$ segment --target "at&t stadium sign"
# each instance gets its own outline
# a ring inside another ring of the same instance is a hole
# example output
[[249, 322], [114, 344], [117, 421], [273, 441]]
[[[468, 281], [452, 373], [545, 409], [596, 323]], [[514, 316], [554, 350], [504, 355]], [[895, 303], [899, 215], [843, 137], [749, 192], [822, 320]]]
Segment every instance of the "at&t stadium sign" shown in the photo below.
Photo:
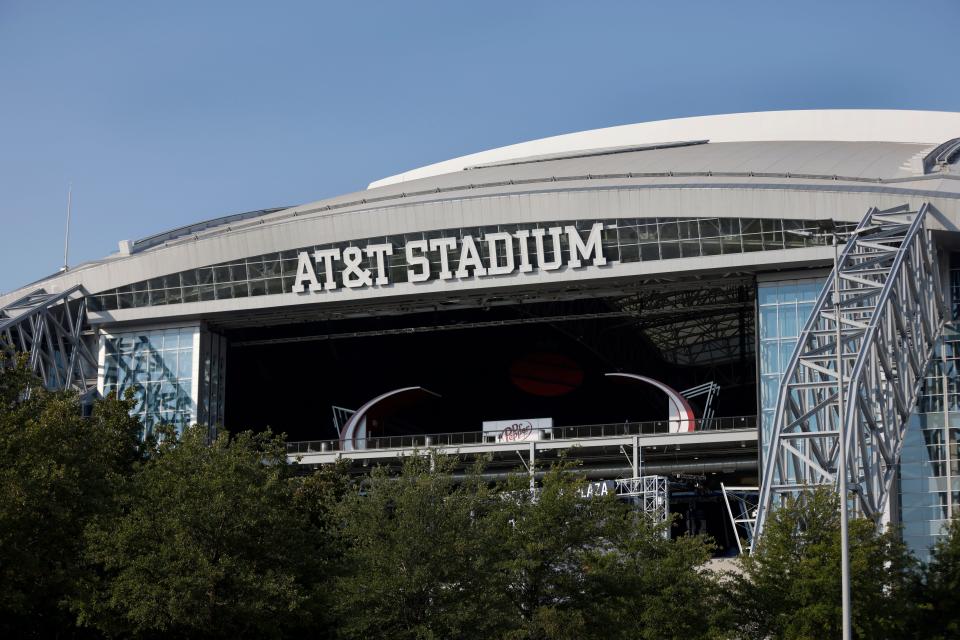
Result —
[[[387, 257], [398, 251], [405, 253], [407, 281], [415, 283], [435, 279], [441, 280], [500, 277], [518, 272], [527, 273], [534, 270], [534, 259], [539, 270], [547, 272], [564, 268], [581, 268], [589, 265], [600, 266], [607, 264], [602, 247], [603, 222], [592, 226], [585, 240], [575, 226], [490, 233], [478, 238], [471, 236], [410, 240], [401, 248], [389, 243], [371, 243], [363, 247], [329, 248], [299, 252], [297, 274], [291, 289], [292, 293], [318, 293], [344, 287], [350, 289], [371, 286], [384, 286], [390, 284]], [[482, 258], [481, 244], [486, 244], [486, 259]], [[431, 271], [431, 263], [439, 264], [439, 272]], [[457, 269], [452, 268], [452, 260], [456, 259]], [[562, 247], [566, 238], [566, 252]]]

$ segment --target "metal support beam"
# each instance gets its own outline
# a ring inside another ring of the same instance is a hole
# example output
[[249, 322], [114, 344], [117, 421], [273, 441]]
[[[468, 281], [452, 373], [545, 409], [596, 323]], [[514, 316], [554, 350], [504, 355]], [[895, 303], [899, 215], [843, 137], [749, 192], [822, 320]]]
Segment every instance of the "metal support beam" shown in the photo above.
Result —
[[754, 544], [761, 538], [766, 517], [788, 496], [797, 496], [806, 488], [824, 484], [836, 487], [845, 479], [855, 499], [854, 509], [878, 523], [888, 501], [901, 452], [904, 432], [915, 405], [946, 316], [935, 249], [924, 222], [930, 207], [926, 203], [916, 212], [905, 206], [885, 211], [869, 210], [839, 255], [832, 279], [821, 292], [785, 372], [780, 389], [768, 457], [765, 462]]
[[87, 312], [86, 293], [80, 285], [59, 293], [49, 293], [42, 289], [38, 289], [0, 309], [0, 367], [9, 366], [15, 353], [28, 353], [28, 365], [43, 381], [44, 386], [51, 389], [74, 389], [85, 395], [96, 389], [98, 364], [91, 336], [87, 334]]

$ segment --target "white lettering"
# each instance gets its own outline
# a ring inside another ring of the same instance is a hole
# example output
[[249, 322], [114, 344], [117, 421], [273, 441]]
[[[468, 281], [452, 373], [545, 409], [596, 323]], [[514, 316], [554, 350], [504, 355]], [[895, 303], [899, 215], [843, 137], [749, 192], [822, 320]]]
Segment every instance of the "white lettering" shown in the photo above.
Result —
[[292, 292], [297, 293], [304, 293], [303, 281], [309, 280], [309, 290], [312, 292], [320, 291], [322, 288], [317, 280], [316, 273], [313, 265], [307, 252], [299, 252], [298, 259], [297, 273], [294, 284], [292, 288]]
[[606, 264], [606, 260], [603, 254], [601, 241], [602, 237], [603, 223], [597, 223], [593, 224], [586, 243], [582, 241], [581, 237], [575, 226], [566, 226], [565, 230], [567, 235], [569, 251], [569, 258], [568, 263], [570, 267], [577, 268], [581, 266], [580, 255], [585, 261], [593, 254], [592, 265], [597, 266], [602, 266]]
[[363, 286], [370, 286], [372, 283], [369, 270], [361, 268], [361, 263], [363, 259], [363, 255], [360, 248], [356, 247], [348, 247], [343, 250], [342, 257], [344, 268], [342, 275], [342, 281], [344, 286], [348, 288], [357, 288]]
[[314, 257], [318, 264], [322, 261], [324, 266], [325, 290], [333, 290], [337, 288], [337, 284], [334, 275], [333, 260], [340, 260], [340, 250], [336, 248], [326, 249], [314, 251]]
[[456, 248], [456, 238], [440, 238], [430, 240], [429, 245], [430, 251], [440, 251], [441, 269], [438, 275], [439, 279], [446, 280], [453, 277], [449, 267], [448, 250], [452, 250]]
[[529, 260], [528, 239], [530, 235], [528, 230], [517, 230], [514, 234], [519, 243], [520, 255], [520, 259], [519, 272], [526, 273], [532, 271], [533, 267]]
[[[487, 244], [489, 257], [489, 265], [487, 271], [487, 275], [492, 276], [509, 274], [514, 271], [513, 237], [507, 232], [490, 233], [485, 236], [485, 240]], [[497, 246], [499, 242], [505, 246], [504, 252], [505, 260], [505, 264], [501, 265], [499, 263]]]
[[462, 279], [470, 276], [468, 268], [473, 269], [473, 275], [478, 277], [486, 275], [486, 270], [484, 267], [473, 237], [469, 235], [465, 235], [461, 241], [461, 251], [458, 269], [455, 276]]
[[407, 264], [411, 267], [419, 266], [422, 269], [418, 272], [412, 268], [407, 268], [407, 278], [408, 282], [421, 282], [430, 279], [430, 266], [428, 258], [423, 255], [414, 255], [414, 251], [419, 251], [421, 254], [426, 253], [428, 246], [428, 240], [415, 240], [407, 243], [405, 249]]
[[535, 240], [538, 264], [539, 268], [545, 271], [550, 271], [558, 269], [562, 264], [563, 258], [560, 238], [562, 231], [562, 227], [550, 227], [546, 232], [549, 233], [552, 239], [552, 245], [553, 259], [547, 263], [545, 256], [544, 237], [545, 233], [544, 229], [535, 229], [530, 232]]
[[[535, 241], [536, 267], [543, 271], [558, 270], [566, 264], [573, 269], [589, 265], [602, 266], [608, 264], [603, 252], [603, 222], [592, 223], [585, 241], [574, 225], [486, 234], [481, 241], [470, 235], [408, 241], [404, 247], [407, 281], [413, 283], [428, 281], [433, 277], [443, 280], [454, 278], [461, 279], [508, 275], [518, 270], [523, 274], [535, 270], [528, 240], [532, 237]], [[291, 291], [297, 293], [335, 290], [341, 285], [350, 289], [372, 286], [384, 286], [390, 284], [390, 267], [387, 257], [394, 255], [395, 247], [390, 243], [376, 243], [363, 246], [319, 249], [313, 252], [299, 252], [296, 276]], [[459, 260], [455, 273], [451, 268], [451, 253], [459, 250]], [[486, 242], [487, 260], [482, 259], [479, 241]], [[439, 257], [439, 272], [434, 272], [434, 251]], [[545, 239], [549, 235], [550, 245]]]
[[385, 268], [385, 256], [393, 255], [393, 245], [389, 243], [377, 244], [367, 245], [365, 252], [368, 257], [376, 257], [377, 273], [378, 274], [374, 282], [378, 286], [382, 286], [388, 284], [388, 277]]

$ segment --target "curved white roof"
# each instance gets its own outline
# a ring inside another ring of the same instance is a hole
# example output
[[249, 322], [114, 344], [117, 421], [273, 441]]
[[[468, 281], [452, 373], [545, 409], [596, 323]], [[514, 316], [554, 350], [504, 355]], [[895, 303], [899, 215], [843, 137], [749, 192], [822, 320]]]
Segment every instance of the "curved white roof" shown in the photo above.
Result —
[[467, 168], [555, 154], [574, 154], [599, 149], [700, 140], [716, 142], [796, 141], [883, 142], [938, 144], [960, 135], [960, 113], [931, 111], [833, 109], [829, 110], [780, 111], [729, 114], [683, 118], [624, 125], [554, 136], [480, 152], [421, 167], [372, 182], [368, 188], [372, 188], [459, 171]]

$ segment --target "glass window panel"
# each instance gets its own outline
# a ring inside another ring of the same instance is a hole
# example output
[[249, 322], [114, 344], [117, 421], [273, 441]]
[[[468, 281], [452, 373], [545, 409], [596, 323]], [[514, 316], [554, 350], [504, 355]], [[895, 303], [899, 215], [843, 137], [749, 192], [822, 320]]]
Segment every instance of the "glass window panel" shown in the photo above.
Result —
[[254, 280], [264, 277], [264, 273], [263, 269], [264, 267], [263, 262], [257, 261], [249, 261], [247, 265], [247, 271], [249, 279]]
[[744, 234], [741, 239], [744, 252], [750, 252], [761, 251], [764, 249], [762, 239], [760, 234]]
[[283, 260], [281, 265], [282, 267], [282, 271], [284, 276], [295, 276], [297, 271], [298, 262], [295, 258], [294, 260]]
[[777, 326], [777, 306], [770, 307], [760, 307], [760, 325], [761, 339], [767, 339], [776, 338]]
[[677, 224], [679, 236], [680, 239], [693, 239], [699, 237], [699, 230], [697, 220], [692, 220], [686, 221], [680, 220]]
[[229, 266], [218, 266], [214, 267], [213, 266], [214, 280], [217, 283], [224, 283], [232, 281], [231, 274]]
[[723, 254], [727, 254], [742, 253], [743, 251], [741, 235], [725, 235], [721, 237]]
[[679, 233], [676, 221], [665, 221], [659, 223], [658, 227], [659, 237], [661, 241], [668, 240], [675, 240], [679, 239]]
[[737, 236], [741, 235], [740, 218], [721, 218], [719, 221], [720, 231], [721, 235], [727, 237]]
[[798, 329], [796, 305], [792, 304], [785, 304], [780, 306], [779, 313], [779, 323], [780, 337], [785, 338], [792, 338], [798, 336]]
[[250, 296], [260, 296], [266, 294], [266, 281], [262, 280], [254, 280], [249, 282], [249, 288]]
[[180, 332], [176, 329], [164, 331], [163, 336], [163, 350], [175, 350], [179, 348], [180, 344]]
[[749, 235], [758, 234], [762, 231], [760, 220], [756, 219], [745, 219], [741, 219], [741, 235]]
[[232, 284], [217, 284], [215, 287], [215, 295], [217, 300], [224, 299], [230, 299], [233, 297], [233, 293], [234, 289]]
[[281, 275], [281, 268], [279, 259], [275, 257], [274, 258], [265, 260], [263, 264], [263, 275], [266, 277], [276, 277]]
[[779, 372], [779, 344], [775, 341], [761, 341], [761, 372], [766, 373]]
[[718, 219], [702, 219], [700, 222], [700, 234], [701, 238], [710, 238], [720, 236], [720, 227]]
[[680, 243], [682, 253], [682, 257], [697, 257], [701, 255], [701, 251], [700, 242], [697, 240], [687, 240]]
[[781, 373], [784, 373], [791, 358], [796, 345], [796, 341], [785, 341], [780, 343], [780, 363]]
[[198, 284], [197, 270], [187, 270], [180, 273], [182, 284], [184, 286], [190, 286]]
[[636, 227], [630, 226], [617, 229], [619, 239], [620, 244], [634, 244], [638, 242], [638, 233]]
[[131, 285], [131, 294], [132, 292], [131, 306], [137, 308], [147, 306], [149, 302], [148, 295], [145, 285], [141, 283], [136, 285]]
[[774, 285], [760, 285], [757, 291], [758, 304], [763, 305], [775, 304], [777, 301], [777, 287]]
[[656, 224], [638, 225], [638, 242], [656, 242], [659, 238], [658, 228]]
[[230, 279], [235, 282], [246, 281], [248, 278], [248, 274], [247, 265], [244, 263], [229, 265], [230, 275]]
[[266, 292], [269, 294], [278, 294], [283, 292], [283, 287], [281, 278], [271, 278], [265, 281], [266, 285]]
[[815, 302], [822, 288], [824, 283], [819, 281], [802, 282], [799, 286], [799, 293], [798, 300], [803, 301]]
[[168, 301], [167, 290], [163, 289], [153, 290], [151, 289], [149, 293], [149, 299], [151, 305], [165, 305]]
[[661, 260], [659, 244], [653, 243], [639, 245], [641, 259], [644, 261]]
[[620, 260], [625, 263], [636, 262], [640, 261], [640, 251], [638, 245], [625, 245], [620, 247]]
[[661, 259], [672, 259], [681, 257], [679, 243], [677, 242], [660, 242]]
[[806, 323], [812, 313], [814, 308], [814, 304], [808, 303], [802, 303], [797, 305], [797, 314], [798, 328], [802, 329], [802, 328]]

